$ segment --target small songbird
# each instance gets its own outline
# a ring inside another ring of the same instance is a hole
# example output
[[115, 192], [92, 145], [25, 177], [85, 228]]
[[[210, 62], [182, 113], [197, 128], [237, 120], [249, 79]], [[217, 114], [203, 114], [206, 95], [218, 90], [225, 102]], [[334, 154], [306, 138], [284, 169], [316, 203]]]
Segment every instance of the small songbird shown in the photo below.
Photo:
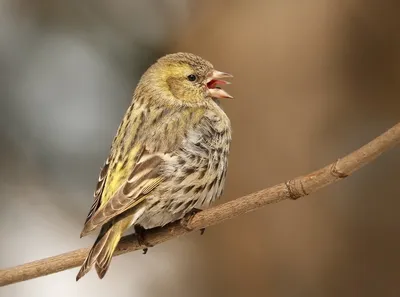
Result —
[[80, 280], [94, 265], [99, 278], [103, 278], [109, 266], [115, 249], [123, 233], [133, 225], [138, 237], [143, 239], [143, 230], [164, 225], [183, 218], [194, 210], [207, 208], [215, 199], [221, 196], [225, 181], [231, 138], [231, 129], [230, 120], [218, 104], [220, 98], [233, 98], [217, 85], [229, 84], [224, 79], [233, 75], [215, 70], [212, 64], [198, 56], [188, 53], [176, 53], [163, 56], [143, 74], [134, 93], [132, 101], [120, 125], [113, 141], [109, 155], [101, 170], [94, 196], [94, 201], [85, 222], [81, 237], [101, 227], [99, 235], [75, 279]]

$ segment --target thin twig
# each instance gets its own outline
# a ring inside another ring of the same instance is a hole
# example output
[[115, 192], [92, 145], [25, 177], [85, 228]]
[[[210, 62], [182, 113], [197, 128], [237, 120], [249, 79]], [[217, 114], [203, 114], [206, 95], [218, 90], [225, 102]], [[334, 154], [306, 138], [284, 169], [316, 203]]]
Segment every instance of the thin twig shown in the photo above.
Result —
[[[245, 196], [236, 199], [195, 214], [187, 225], [192, 231], [218, 224], [224, 221], [258, 209], [266, 205], [288, 199], [296, 199], [310, 194], [326, 186], [342, 179], [374, 160], [381, 154], [397, 145], [400, 141], [400, 122], [386, 132], [361, 148], [325, 167], [311, 173]], [[3, 286], [47, 275], [80, 266], [83, 262], [89, 250], [88, 247], [56, 256], [36, 261], [0, 271], [0, 286]], [[155, 245], [190, 232], [181, 226], [180, 222], [174, 222], [162, 228], [156, 228], [149, 230], [146, 234], [146, 239], [150, 244]], [[134, 234], [123, 237], [117, 248], [115, 256], [143, 248], [137, 241]]]

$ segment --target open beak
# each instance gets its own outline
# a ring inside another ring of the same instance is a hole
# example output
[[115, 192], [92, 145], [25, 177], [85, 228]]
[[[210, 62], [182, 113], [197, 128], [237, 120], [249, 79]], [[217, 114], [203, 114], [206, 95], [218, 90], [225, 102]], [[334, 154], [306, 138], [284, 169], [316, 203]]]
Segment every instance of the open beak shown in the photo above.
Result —
[[219, 99], [226, 98], [232, 99], [233, 97], [224, 90], [217, 86], [219, 85], [226, 85], [231, 83], [222, 79], [225, 78], [229, 78], [234, 77], [230, 74], [226, 73], [215, 70], [214, 70], [209, 77], [206, 82], [207, 82], [207, 87], [212, 97], [215, 98]]

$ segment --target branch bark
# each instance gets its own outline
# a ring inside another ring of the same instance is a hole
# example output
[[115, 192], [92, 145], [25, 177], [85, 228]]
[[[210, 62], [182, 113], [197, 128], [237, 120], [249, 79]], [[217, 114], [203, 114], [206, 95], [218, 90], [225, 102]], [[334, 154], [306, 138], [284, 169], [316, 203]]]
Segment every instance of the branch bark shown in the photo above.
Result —
[[[341, 180], [375, 159], [384, 152], [400, 143], [400, 122], [390, 129], [361, 148], [334, 162], [305, 176], [301, 176], [279, 184], [208, 209], [194, 215], [187, 225], [190, 231], [182, 227], [179, 221], [170, 224], [162, 228], [156, 228], [149, 230], [146, 234], [146, 240], [151, 244], [155, 245], [192, 231], [211, 226], [258, 209], [266, 205], [289, 199], [294, 200], [312, 193], [328, 185]], [[0, 271], [0, 286], [3, 286], [43, 276], [80, 266], [83, 262], [90, 248], [81, 249], [6, 269]], [[134, 234], [122, 238], [117, 248], [115, 255], [119, 255], [144, 248], [138, 244]]]

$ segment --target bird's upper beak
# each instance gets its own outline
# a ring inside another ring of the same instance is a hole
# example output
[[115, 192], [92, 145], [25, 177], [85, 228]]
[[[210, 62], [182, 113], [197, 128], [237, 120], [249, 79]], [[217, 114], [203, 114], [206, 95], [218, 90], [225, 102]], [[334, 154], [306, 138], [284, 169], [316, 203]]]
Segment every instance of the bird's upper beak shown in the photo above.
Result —
[[228, 73], [222, 72], [215, 70], [213, 70], [213, 71], [206, 81], [208, 90], [213, 98], [221, 99], [224, 98], [234, 98], [230, 95], [224, 90], [217, 86], [218, 85], [223, 85], [230, 84], [230, 82], [221, 79], [226, 78], [230, 78], [234, 76]]

